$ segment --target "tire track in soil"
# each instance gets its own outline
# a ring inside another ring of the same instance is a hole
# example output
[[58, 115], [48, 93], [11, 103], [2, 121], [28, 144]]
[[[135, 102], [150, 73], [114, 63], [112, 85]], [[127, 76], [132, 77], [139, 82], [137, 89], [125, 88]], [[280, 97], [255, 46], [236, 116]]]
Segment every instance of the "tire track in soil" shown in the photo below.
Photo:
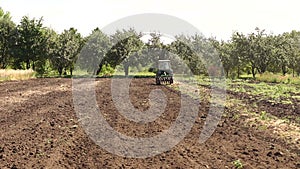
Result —
[[[300, 167], [298, 155], [290, 152], [287, 147], [277, 140], [275, 136], [270, 133], [264, 133], [244, 126], [242, 119], [227, 118], [222, 119], [213, 135], [203, 144], [198, 143], [198, 138], [206, 116], [209, 106], [208, 102], [201, 102], [199, 116], [190, 133], [174, 148], [162, 154], [144, 159], [136, 159], [120, 157], [109, 153], [93, 143], [86, 135], [78, 123], [73, 107], [71, 88], [72, 83], [70, 79], [36, 79], [18, 83], [14, 82], [10, 89], [15, 92], [21, 92], [35, 85], [35, 90], [39, 90], [39, 86], [55, 85], [59, 86], [63, 84], [70, 87], [66, 90], [48, 92], [44, 95], [32, 95], [24, 103], [7, 106], [0, 111], [1, 126], [0, 131], [1, 135], [0, 142], [0, 168], [233, 168], [232, 161], [240, 159], [246, 168], [295, 168]], [[97, 88], [97, 103], [110, 124], [118, 131], [133, 137], [149, 137], [160, 133], [163, 129], [167, 129], [175, 119], [178, 112], [178, 92], [172, 92], [164, 86], [156, 86], [153, 79], [134, 79], [131, 86], [131, 100], [135, 106], [141, 110], [146, 109], [148, 105], [144, 102], [147, 98], [151, 90], [159, 88], [164, 91], [169, 98], [166, 110], [159, 119], [147, 125], [136, 124], [127, 120], [118, 113], [113, 105], [110, 94], [110, 79], [97, 79], [100, 83]], [[11, 82], [0, 84], [0, 91], [4, 91]], [[231, 110], [226, 109], [224, 113], [232, 114]], [[50, 88], [40, 88], [45, 91]]]

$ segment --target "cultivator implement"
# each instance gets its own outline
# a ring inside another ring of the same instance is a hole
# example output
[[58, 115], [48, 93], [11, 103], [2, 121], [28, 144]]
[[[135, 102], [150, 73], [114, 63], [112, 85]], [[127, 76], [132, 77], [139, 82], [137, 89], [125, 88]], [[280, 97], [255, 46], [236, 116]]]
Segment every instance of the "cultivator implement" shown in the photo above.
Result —
[[159, 76], [161, 77], [156, 77], [156, 84], [160, 85], [161, 84], [172, 84], [173, 82], [173, 77], [171, 76]]

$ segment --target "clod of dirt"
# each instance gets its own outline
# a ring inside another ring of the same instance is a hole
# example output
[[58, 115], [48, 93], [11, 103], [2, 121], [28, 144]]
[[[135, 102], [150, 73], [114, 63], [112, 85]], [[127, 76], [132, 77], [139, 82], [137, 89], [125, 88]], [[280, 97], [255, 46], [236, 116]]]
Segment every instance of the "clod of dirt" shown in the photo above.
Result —
[[272, 144], [271, 146], [270, 146], [271, 151], [272, 150], [276, 147]]
[[50, 124], [51, 127], [54, 127], [55, 123], [54, 121], [51, 121]]
[[245, 151], [243, 151], [242, 154], [247, 155], [249, 155], [249, 153]]
[[14, 163], [11, 168], [12, 169], [17, 169], [17, 167]]
[[268, 152], [267, 155], [269, 157], [273, 156], [272, 155], [272, 152]]
[[273, 156], [282, 157], [283, 155], [283, 153], [281, 152], [277, 152], [273, 154], [275, 155]]
[[17, 148], [13, 148], [12, 152], [15, 153], [19, 152], [18, 151]]
[[78, 125], [74, 125], [69, 128], [74, 129], [78, 128]]
[[4, 152], [4, 148], [2, 147], [0, 147], [0, 153], [3, 153]]

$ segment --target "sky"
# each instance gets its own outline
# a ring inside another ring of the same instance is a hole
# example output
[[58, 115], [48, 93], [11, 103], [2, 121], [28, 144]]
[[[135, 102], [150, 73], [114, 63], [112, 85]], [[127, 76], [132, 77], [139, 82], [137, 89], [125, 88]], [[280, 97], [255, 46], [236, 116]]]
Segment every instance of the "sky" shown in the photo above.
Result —
[[72, 0], [0, 0], [0, 6], [6, 11], [10, 11], [14, 23], [19, 23], [22, 17], [26, 15], [32, 18], [44, 18], [44, 25], [52, 28], [59, 33], [74, 26], [79, 32], [85, 36], [91, 33], [92, 30], [97, 27], [102, 28], [111, 23], [121, 18], [133, 15], [147, 13], [153, 13], [166, 14], [177, 17], [186, 21], [194, 26], [207, 37], [215, 36], [218, 39], [228, 40], [234, 31], [238, 31], [247, 34], [255, 31], [255, 27], [259, 27], [260, 29], [264, 29], [269, 33], [279, 34], [285, 32], [289, 32], [292, 30], [300, 30], [300, 1], [296, 0], [86, 0], [82, 1]]

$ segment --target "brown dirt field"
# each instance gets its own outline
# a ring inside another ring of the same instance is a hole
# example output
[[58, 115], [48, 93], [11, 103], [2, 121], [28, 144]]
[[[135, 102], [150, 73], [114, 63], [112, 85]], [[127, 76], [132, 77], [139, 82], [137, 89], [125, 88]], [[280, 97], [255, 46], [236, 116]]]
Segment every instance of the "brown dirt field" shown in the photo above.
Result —
[[[129, 168], [234, 168], [233, 161], [240, 159], [245, 168], [300, 168], [300, 151], [297, 146], [288, 143], [273, 133], [271, 129], [260, 130], [244, 125], [245, 118], [234, 118], [235, 112], [225, 107], [226, 117], [222, 118], [214, 134], [203, 144], [197, 142], [209, 108], [209, 100], [203, 100], [200, 105], [199, 116], [189, 134], [174, 148], [162, 154], [144, 159], [126, 158], [111, 154], [94, 143], [85, 133], [79, 122], [73, 107], [72, 92], [72, 79], [35, 79], [23, 81], [0, 82], [0, 168]], [[135, 107], [141, 110], [145, 110], [150, 107], [147, 103], [149, 93], [156, 88], [164, 91], [168, 99], [166, 110], [157, 120], [145, 125], [135, 123], [128, 120], [119, 114], [113, 104], [110, 92], [111, 79], [97, 79], [97, 102], [108, 122], [114, 129], [129, 136], [136, 137], [148, 137], [159, 134], [163, 130], [167, 129], [174, 120], [178, 114], [180, 93], [162, 85], [158, 86], [154, 85], [154, 79], [134, 79], [130, 87], [131, 101]], [[275, 114], [276, 110], [285, 108], [261, 104]], [[299, 117], [299, 113], [289, 113], [295, 117]], [[230, 97], [242, 98], [230, 93]]]

